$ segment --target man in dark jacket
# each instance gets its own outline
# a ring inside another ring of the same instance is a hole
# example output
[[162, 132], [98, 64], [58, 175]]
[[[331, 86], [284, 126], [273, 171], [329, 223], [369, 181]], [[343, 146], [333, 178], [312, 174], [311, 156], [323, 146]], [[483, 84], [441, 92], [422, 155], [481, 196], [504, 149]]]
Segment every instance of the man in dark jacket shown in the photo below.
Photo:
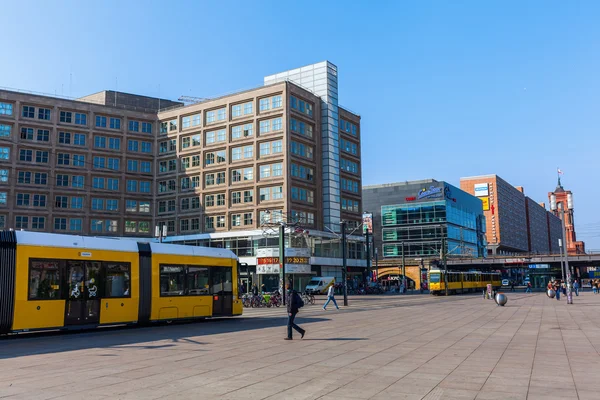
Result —
[[284, 340], [292, 340], [292, 328], [296, 330], [301, 336], [302, 339], [305, 334], [305, 330], [301, 328], [293, 322], [299, 310], [298, 304], [299, 294], [294, 290], [290, 290], [290, 286], [288, 284], [286, 287], [289, 297], [287, 303], [288, 320], [287, 327], [287, 336]]

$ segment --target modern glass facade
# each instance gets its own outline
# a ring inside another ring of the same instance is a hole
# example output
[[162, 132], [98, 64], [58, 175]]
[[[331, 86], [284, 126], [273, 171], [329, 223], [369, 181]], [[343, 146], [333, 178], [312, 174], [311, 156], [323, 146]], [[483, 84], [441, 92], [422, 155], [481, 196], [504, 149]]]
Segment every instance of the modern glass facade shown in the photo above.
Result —
[[264, 81], [265, 85], [286, 81], [291, 81], [312, 92], [321, 98], [321, 132], [322, 170], [323, 216], [325, 228], [335, 232], [340, 232], [341, 209], [340, 188], [340, 156], [339, 133], [338, 84], [338, 75], [337, 66], [327, 61], [319, 63], [265, 77]]
[[[428, 189], [422, 189], [417, 196], [411, 196], [405, 197], [405, 204], [385, 205], [381, 207], [382, 247], [384, 257], [401, 257], [404, 253], [405, 257], [440, 257], [443, 237], [446, 241], [446, 250], [449, 255], [459, 255], [475, 257], [483, 257], [485, 253], [485, 234], [486, 228], [481, 201], [474, 197], [444, 182], [440, 182], [438, 186], [432, 186]], [[427, 197], [440, 198], [429, 202]]]

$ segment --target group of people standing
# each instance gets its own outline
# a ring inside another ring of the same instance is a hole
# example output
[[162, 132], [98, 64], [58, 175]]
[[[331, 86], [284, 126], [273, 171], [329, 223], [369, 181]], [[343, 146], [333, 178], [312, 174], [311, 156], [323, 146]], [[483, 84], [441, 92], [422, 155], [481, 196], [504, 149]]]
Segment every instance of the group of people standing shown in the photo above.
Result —
[[[556, 300], [560, 300], [561, 293], [566, 296], [567, 294], [567, 284], [564, 282], [550, 281], [547, 286], [547, 290], [554, 290], [556, 295]], [[581, 287], [579, 280], [573, 280], [573, 290], [576, 296], [579, 296], [579, 290]]]

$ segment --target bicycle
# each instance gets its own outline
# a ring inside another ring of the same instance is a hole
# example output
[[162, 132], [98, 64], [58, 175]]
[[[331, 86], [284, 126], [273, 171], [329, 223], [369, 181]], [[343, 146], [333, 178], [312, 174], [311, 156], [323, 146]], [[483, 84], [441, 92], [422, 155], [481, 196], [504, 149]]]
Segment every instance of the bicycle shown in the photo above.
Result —
[[314, 296], [312, 293], [304, 292], [301, 296], [304, 303], [314, 305], [316, 301]]

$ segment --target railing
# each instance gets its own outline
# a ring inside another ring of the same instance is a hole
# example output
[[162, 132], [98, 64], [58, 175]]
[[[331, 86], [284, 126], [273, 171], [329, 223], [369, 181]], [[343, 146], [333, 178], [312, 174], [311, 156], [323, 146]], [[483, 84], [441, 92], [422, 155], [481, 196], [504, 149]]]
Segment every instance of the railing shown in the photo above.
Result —
[[60, 99], [82, 103], [89, 104], [94, 104], [107, 107], [122, 109], [133, 111], [137, 111], [152, 114], [156, 114], [157, 111], [154, 109], [149, 109], [144, 107], [128, 106], [124, 105], [106, 104], [105, 102], [95, 101], [91, 99], [77, 98], [69, 96], [39, 92], [22, 89], [13, 88], [0, 86], [0, 90], [8, 91], [25, 94], [29, 94], [33, 95]]

